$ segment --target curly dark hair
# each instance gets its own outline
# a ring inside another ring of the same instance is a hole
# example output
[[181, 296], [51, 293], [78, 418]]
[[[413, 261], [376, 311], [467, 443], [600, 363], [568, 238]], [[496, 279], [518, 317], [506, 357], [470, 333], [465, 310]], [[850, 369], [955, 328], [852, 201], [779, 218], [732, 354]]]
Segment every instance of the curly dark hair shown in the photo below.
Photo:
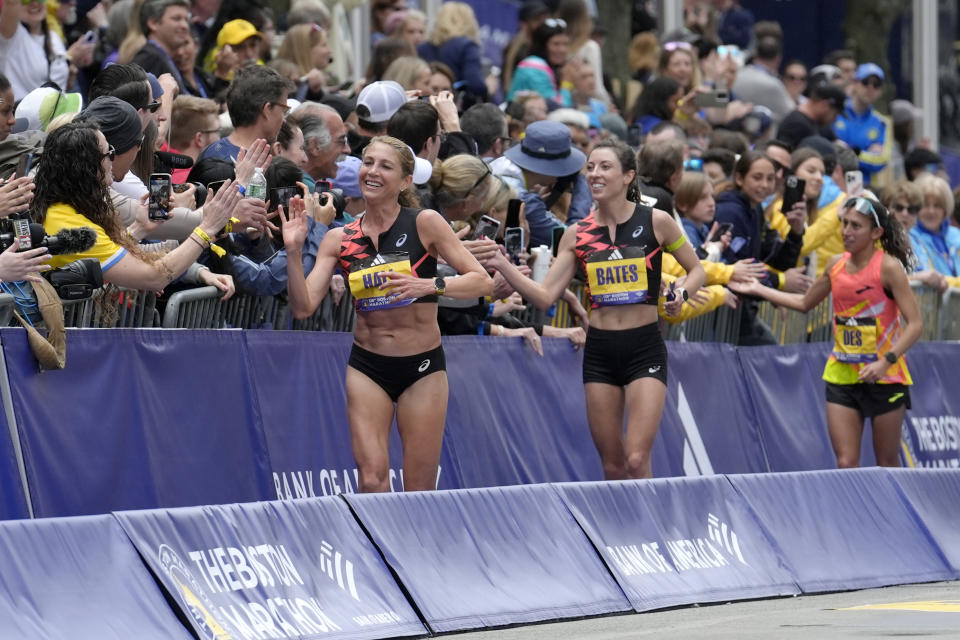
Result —
[[44, 223], [47, 209], [51, 206], [60, 203], [69, 205], [86, 218], [103, 228], [112, 241], [125, 246], [130, 244], [114, 209], [108, 186], [109, 181], [103, 169], [102, 156], [97, 135], [98, 127], [90, 122], [65, 124], [48, 135], [35, 177], [35, 193], [30, 209], [32, 219]]
[[[883, 234], [880, 239], [881, 246], [884, 252], [898, 260], [908, 272], [912, 272], [916, 264], [917, 259], [912, 248], [909, 236], [897, 219], [879, 202], [870, 198], [865, 198], [872, 206], [883, 230]], [[876, 227], [876, 221], [870, 216], [866, 216], [870, 221], [871, 227]]]

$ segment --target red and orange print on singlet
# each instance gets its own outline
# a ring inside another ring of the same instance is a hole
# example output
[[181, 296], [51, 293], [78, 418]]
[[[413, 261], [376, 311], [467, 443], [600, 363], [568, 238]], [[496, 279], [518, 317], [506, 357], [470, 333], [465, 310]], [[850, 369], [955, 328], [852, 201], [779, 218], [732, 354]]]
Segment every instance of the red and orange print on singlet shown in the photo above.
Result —
[[[900, 311], [895, 301], [882, 285], [881, 268], [884, 252], [876, 250], [867, 265], [857, 273], [848, 272], [850, 253], [845, 253], [830, 272], [831, 287], [834, 309], [834, 347], [824, 370], [823, 379], [834, 384], [857, 384], [860, 370], [869, 363], [876, 361], [892, 349], [901, 332]], [[890, 365], [880, 383], [913, 384], [905, 362], [901, 356], [895, 364]]]

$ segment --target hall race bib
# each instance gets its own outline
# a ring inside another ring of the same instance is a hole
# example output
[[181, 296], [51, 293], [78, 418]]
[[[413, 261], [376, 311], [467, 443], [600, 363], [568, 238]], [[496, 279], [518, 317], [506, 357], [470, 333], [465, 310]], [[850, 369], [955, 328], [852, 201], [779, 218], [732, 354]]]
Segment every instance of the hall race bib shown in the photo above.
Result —
[[391, 272], [413, 274], [407, 253], [392, 253], [390, 254], [380, 254], [354, 264], [349, 275], [349, 284], [351, 292], [356, 301], [356, 309], [362, 311], [372, 311], [403, 307], [414, 302], [413, 297], [397, 301], [389, 289], [380, 289], [381, 285], [390, 281], [384, 274]]
[[844, 318], [837, 315], [835, 323], [835, 335], [834, 356], [838, 361], [848, 363], [866, 363], [878, 360], [877, 347], [878, 330], [876, 318]]
[[639, 247], [625, 247], [627, 248], [593, 252], [588, 258], [585, 264], [591, 297], [594, 303], [603, 306], [641, 303], [648, 298], [648, 285], [645, 254]]

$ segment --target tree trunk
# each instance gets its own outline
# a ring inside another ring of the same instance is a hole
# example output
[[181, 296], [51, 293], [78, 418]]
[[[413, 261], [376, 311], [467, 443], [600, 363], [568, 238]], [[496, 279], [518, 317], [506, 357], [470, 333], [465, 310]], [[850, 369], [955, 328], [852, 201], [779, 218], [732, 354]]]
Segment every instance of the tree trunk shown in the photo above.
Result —
[[631, 12], [632, 4], [631, 0], [603, 0], [597, 3], [598, 11], [598, 21], [608, 29], [602, 55], [604, 72], [610, 76], [615, 90], [618, 94], [618, 103], [623, 104], [627, 84], [630, 77], [630, 73], [627, 54], [631, 37]]

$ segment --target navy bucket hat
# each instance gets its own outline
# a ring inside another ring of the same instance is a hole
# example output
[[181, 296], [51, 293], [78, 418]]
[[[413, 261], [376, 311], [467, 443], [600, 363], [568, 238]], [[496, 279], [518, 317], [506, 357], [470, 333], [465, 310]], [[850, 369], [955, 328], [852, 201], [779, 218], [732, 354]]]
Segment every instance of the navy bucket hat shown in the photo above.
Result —
[[558, 122], [544, 120], [532, 123], [526, 128], [526, 132], [521, 144], [512, 146], [504, 155], [520, 168], [539, 174], [558, 177], [567, 176], [578, 172], [585, 165], [586, 157], [580, 150], [573, 147], [570, 132], [567, 126]]

